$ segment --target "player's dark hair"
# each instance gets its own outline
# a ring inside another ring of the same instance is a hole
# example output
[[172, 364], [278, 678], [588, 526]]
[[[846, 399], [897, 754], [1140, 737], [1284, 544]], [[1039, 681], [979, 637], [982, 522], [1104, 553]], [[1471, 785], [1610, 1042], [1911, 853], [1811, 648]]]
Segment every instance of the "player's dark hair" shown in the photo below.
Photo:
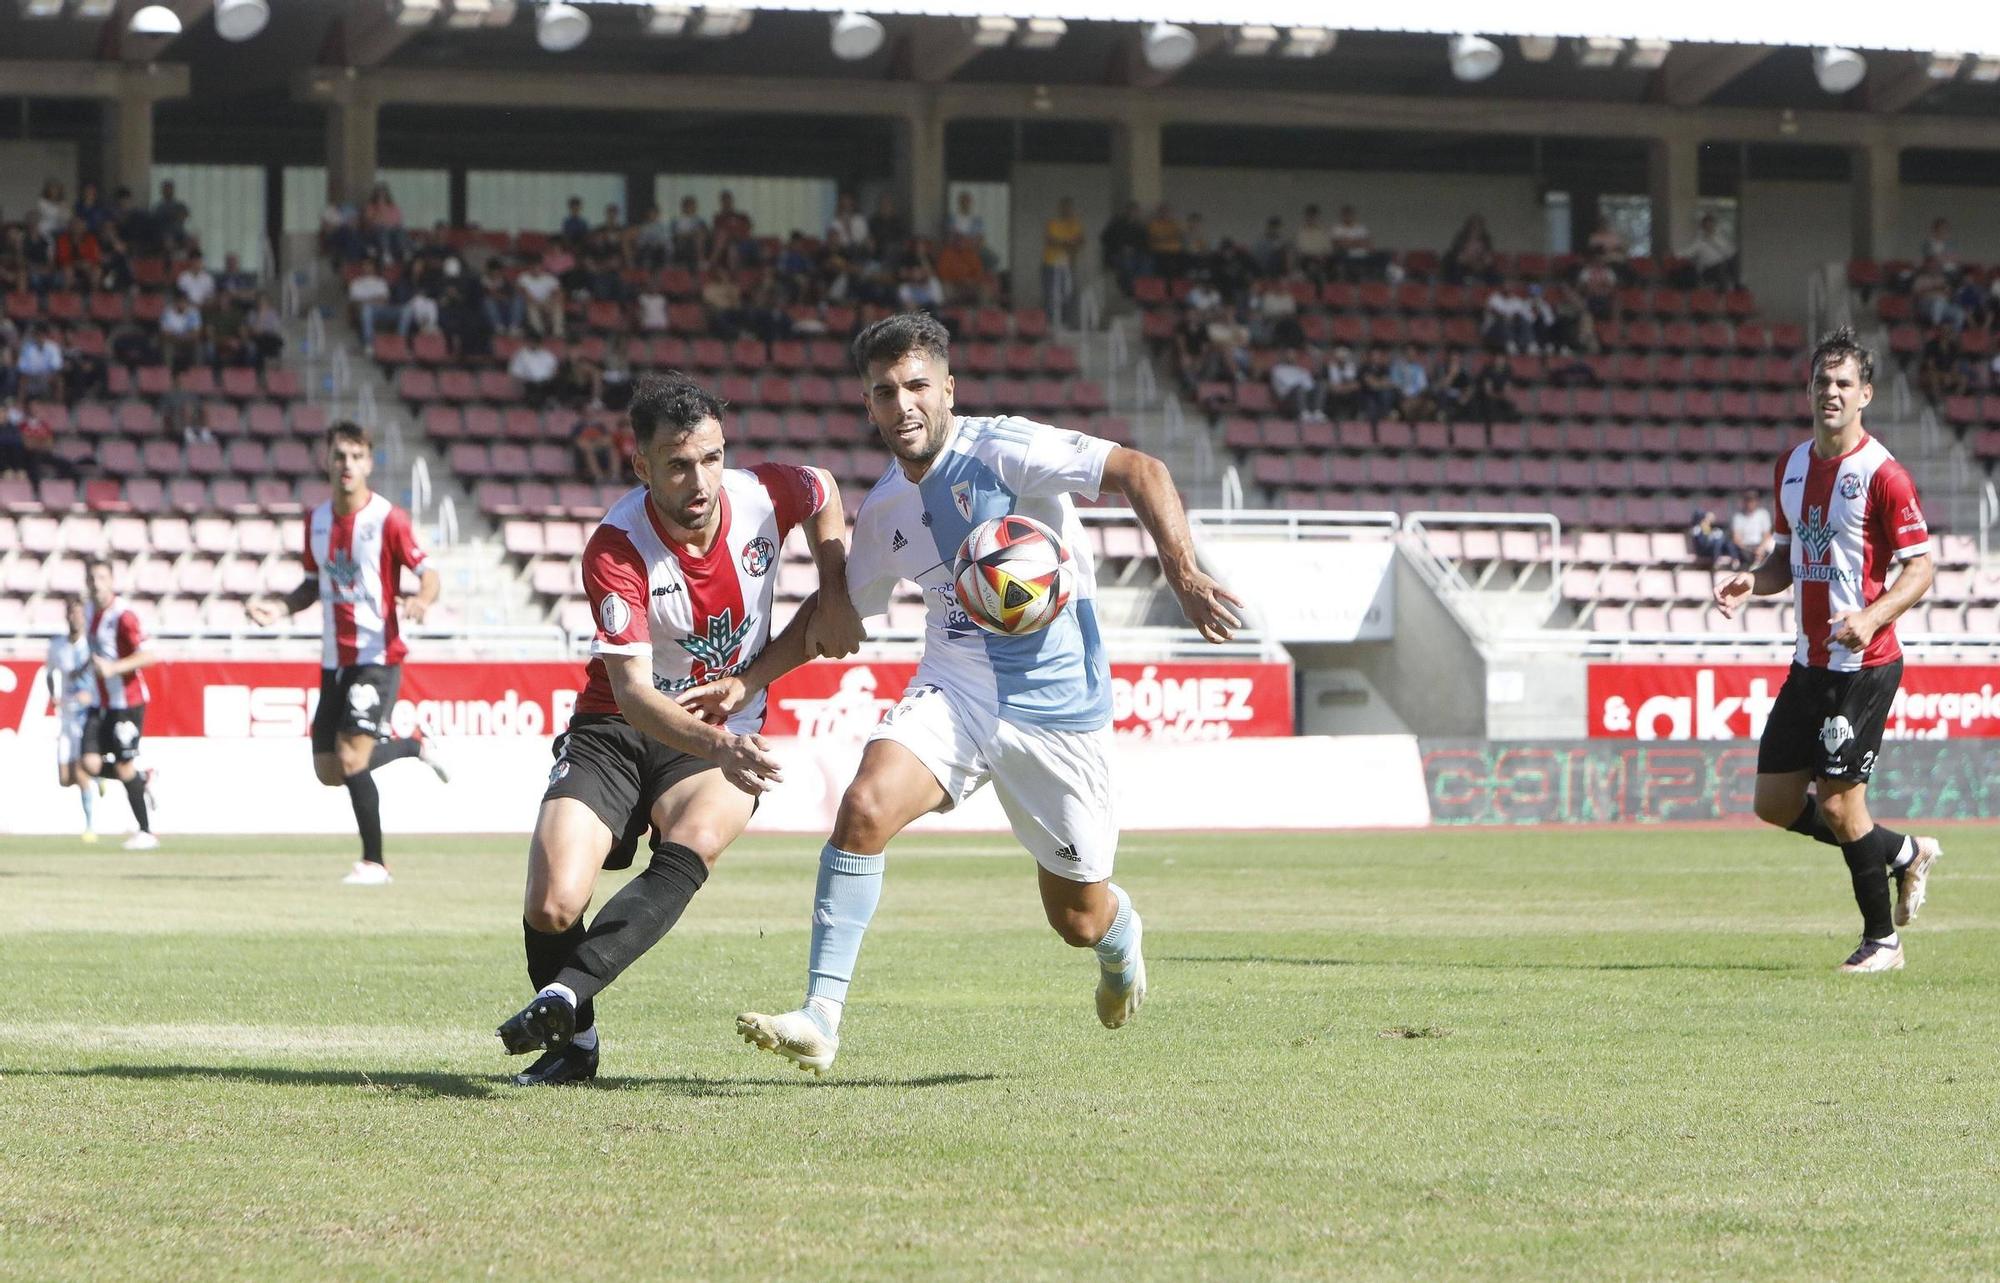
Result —
[[700, 386], [686, 373], [672, 370], [657, 374], [642, 374], [634, 381], [628, 413], [634, 436], [641, 449], [648, 447], [657, 433], [664, 432], [676, 438], [692, 432], [708, 419], [721, 420], [726, 403]]
[[853, 341], [851, 352], [856, 371], [865, 378], [873, 365], [894, 363], [913, 351], [920, 351], [942, 363], [949, 363], [950, 334], [937, 318], [928, 312], [914, 311], [889, 316], [864, 328]]
[[1815, 377], [1824, 370], [1851, 358], [1856, 362], [1859, 383], [1872, 386], [1875, 369], [1875, 355], [1872, 349], [1860, 343], [1852, 327], [1844, 325], [1824, 335], [1813, 352], [1809, 368], [1809, 375]]
[[342, 420], [330, 423], [326, 431], [325, 444], [330, 449], [336, 441], [347, 441], [357, 443], [370, 450], [373, 448], [372, 436], [366, 427], [352, 421]]

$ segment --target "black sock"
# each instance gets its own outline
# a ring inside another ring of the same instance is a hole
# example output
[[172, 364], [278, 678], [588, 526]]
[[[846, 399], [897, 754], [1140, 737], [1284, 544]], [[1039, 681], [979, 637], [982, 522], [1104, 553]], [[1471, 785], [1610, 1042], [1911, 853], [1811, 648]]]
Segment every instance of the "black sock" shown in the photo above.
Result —
[[421, 742], [413, 738], [393, 738], [378, 742], [372, 753], [368, 769], [371, 771], [391, 762], [417, 756], [421, 750]]
[[1875, 832], [1886, 836], [1894, 845], [1884, 845], [1889, 870], [1893, 873], [1897, 867], [1897, 861], [1903, 852], [1904, 845], [1908, 840], [1905, 835], [1891, 831], [1878, 825]]
[[691, 848], [675, 843], [656, 843], [649, 865], [606, 903], [596, 917], [574, 957], [556, 979], [585, 999], [599, 992], [670, 930], [707, 877], [707, 866]]
[[[573, 923], [563, 931], [552, 933], [538, 931], [524, 920], [524, 941], [529, 980], [537, 992], [555, 981], [584, 939], [586, 932], [581, 919]], [[579, 1032], [594, 1025], [594, 1002], [587, 998], [581, 1000], [577, 1014], [577, 1028]]]
[[143, 832], [150, 832], [148, 811], [145, 795], [145, 783], [143, 775], [135, 773], [133, 777], [123, 782], [130, 806], [139, 830]]
[[1818, 842], [1830, 845], [1841, 845], [1838, 838], [1831, 831], [1820, 812], [1814, 797], [1809, 794], [1805, 799], [1804, 808], [1797, 819], [1787, 827], [1788, 831], [1807, 836]]
[[1878, 826], [1856, 841], [1842, 844], [1843, 855], [1850, 869], [1855, 898], [1863, 918], [1863, 934], [1866, 939], [1882, 939], [1894, 933], [1887, 864], [1898, 853], [1902, 837]]
[[363, 861], [380, 864], [383, 860], [379, 791], [370, 774], [365, 771], [348, 777], [346, 782], [361, 841]]

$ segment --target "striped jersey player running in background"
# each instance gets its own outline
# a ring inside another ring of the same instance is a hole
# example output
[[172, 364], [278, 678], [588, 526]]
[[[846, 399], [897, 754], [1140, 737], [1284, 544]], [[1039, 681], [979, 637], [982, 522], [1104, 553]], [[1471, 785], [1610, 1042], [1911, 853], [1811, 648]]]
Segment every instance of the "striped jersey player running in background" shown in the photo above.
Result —
[[440, 579], [417, 540], [409, 514], [369, 488], [374, 449], [367, 430], [350, 422], [337, 422], [327, 430], [325, 464], [334, 495], [306, 515], [303, 557], [306, 579], [283, 599], [252, 602], [247, 614], [260, 626], [272, 626], [316, 601], [323, 603], [322, 678], [311, 730], [314, 772], [322, 786], [347, 788], [362, 844], [362, 856], [342, 881], [351, 885], [385, 885], [392, 880], [383, 855], [379, 792], [373, 769], [410, 756], [423, 760], [444, 781], [448, 776], [421, 734], [396, 739], [388, 732], [407, 648], [400, 635], [396, 608], [400, 574], [405, 567], [419, 574], [419, 593], [401, 600], [403, 617], [419, 625], [440, 592]]
[[141, 619], [115, 590], [114, 567], [107, 561], [94, 559], [88, 563], [84, 631], [89, 643], [95, 685], [93, 706], [86, 719], [79, 767], [93, 781], [101, 779], [107, 767], [124, 786], [137, 828], [124, 844], [126, 850], [152, 850], [160, 845], [151, 828], [152, 771], [141, 771], [137, 765], [150, 690], [142, 670], [154, 662]]
[[79, 760], [84, 750], [85, 734], [94, 700], [95, 683], [91, 663], [91, 648], [85, 625], [85, 609], [81, 598], [64, 598], [66, 633], [51, 638], [45, 665], [49, 694], [58, 723], [57, 776], [60, 787], [77, 787], [85, 821], [80, 838], [87, 843], [95, 843], [94, 803], [100, 784], [83, 773]]
[[[1929, 590], [1935, 571], [1931, 539], [1913, 480], [1882, 443], [1866, 433], [1861, 416], [1873, 397], [1874, 354], [1844, 326], [1826, 337], [1813, 352], [1809, 375], [1814, 432], [1776, 464], [1776, 544], [1761, 565], [1718, 581], [1714, 599], [1727, 616], [1750, 598], [1793, 590], [1798, 633], [1793, 664], [1770, 712], [1760, 744], [1754, 806], [1759, 819], [1842, 849], [1863, 921], [1862, 940], [1840, 970], [1860, 974], [1900, 969], [1905, 959], [1897, 928], [1910, 923], [1925, 900], [1927, 875], [1943, 851], [1935, 838], [1904, 836], [1874, 822], [1865, 797], [1903, 666], [1894, 622]], [[1892, 910], [1890, 882], [1898, 891]]]

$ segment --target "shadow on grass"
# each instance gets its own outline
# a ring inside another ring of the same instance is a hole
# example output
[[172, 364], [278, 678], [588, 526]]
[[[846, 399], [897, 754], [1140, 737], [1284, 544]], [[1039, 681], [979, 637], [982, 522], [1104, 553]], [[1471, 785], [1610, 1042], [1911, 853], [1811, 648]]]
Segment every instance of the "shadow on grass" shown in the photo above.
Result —
[[1525, 970], [1550, 970], [1606, 972], [1691, 971], [1709, 972], [1732, 971], [1774, 973], [1797, 970], [1793, 965], [1772, 963], [1634, 962], [1492, 962], [1461, 960], [1308, 958], [1267, 955], [1203, 956], [1187, 955], [1178, 957], [1162, 956], [1157, 960], [1169, 962], [1231, 964], [1267, 964], [1306, 967], [1429, 967], [1502, 971]]
[[[481, 1099], [523, 1092], [502, 1074], [483, 1076], [437, 1072], [313, 1070], [257, 1065], [204, 1066], [111, 1064], [72, 1069], [19, 1071], [0, 1068], [0, 1077], [113, 1078], [139, 1081], [195, 1079], [239, 1081], [275, 1086], [360, 1089], [391, 1097]], [[605, 1076], [590, 1085], [595, 1090], [651, 1091], [690, 1097], [723, 1097], [759, 1094], [796, 1085], [836, 1089], [951, 1087], [995, 1080], [1001, 1076], [985, 1073], [945, 1073], [909, 1077], [837, 1078], [795, 1084], [789, 1080], [765, 1078], [710, 1078], [694, 1076]]]

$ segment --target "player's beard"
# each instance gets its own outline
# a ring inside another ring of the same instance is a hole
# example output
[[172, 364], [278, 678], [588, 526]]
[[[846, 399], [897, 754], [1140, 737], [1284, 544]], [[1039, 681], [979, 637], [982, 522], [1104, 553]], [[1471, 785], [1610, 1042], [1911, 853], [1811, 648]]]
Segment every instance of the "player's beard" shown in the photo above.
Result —
[[898, 459], [914, 464], [927, 465], [934, 460], [941, 451], [947, 432], [947, 419], [942, 415], [935, 419], [927, 414], [923, 416], [924, 433], [920, 441], [913, 447], [904, 447], [898, 438], [891, 437], [889, 448]]

